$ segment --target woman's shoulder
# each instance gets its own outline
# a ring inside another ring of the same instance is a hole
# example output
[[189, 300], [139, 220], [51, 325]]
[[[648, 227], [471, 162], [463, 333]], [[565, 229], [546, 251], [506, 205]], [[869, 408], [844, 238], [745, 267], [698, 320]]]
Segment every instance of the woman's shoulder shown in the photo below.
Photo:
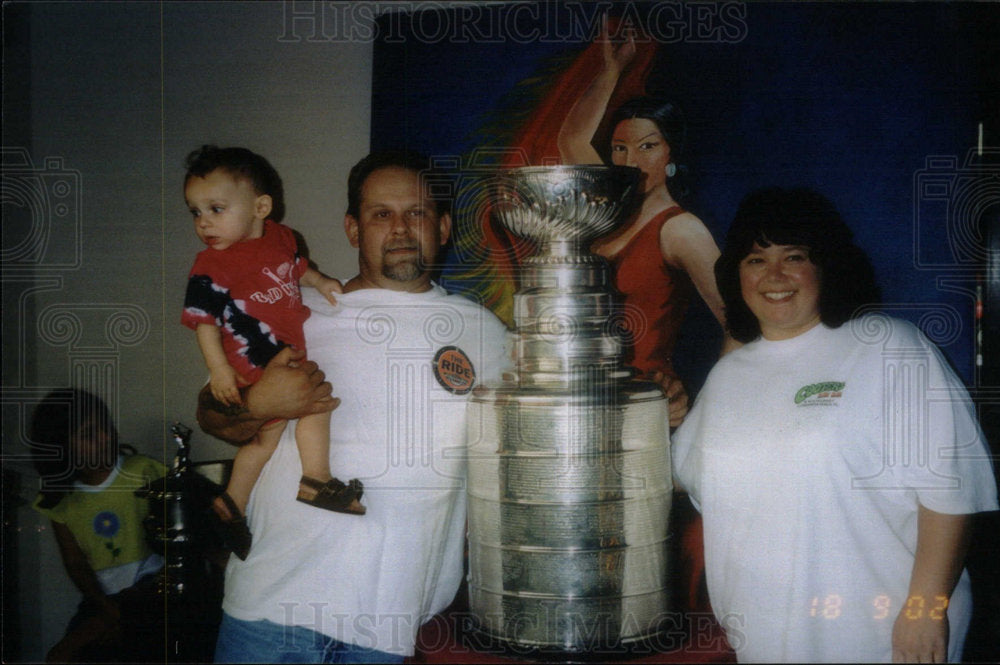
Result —
[[678, 206], [674, 206], [657, 213], [653, 221], [660, 226], [661, 233], [668, 233], [677, 234], [688, 233], [693, 231], [708, 230], [704, 223], [697, 215]]
[[901, 349], [923, 347], [929, 346], [930, 342], [921, 330], [912, 322], [877, 311], [873, 311], [848, 320], [840, 329], [842, 335], [847, 335], [861, 344], [881, 350]]
[[705, 382], [706, 388], [710, 383], [717, 384], [728, 384], [734, 376], [740, 376], [748, 365], [755, 363], [757, 357], [755, 351], [757, 347], [756, 340], [730, 351], [719, 358], [710, 370]]
[[702, 220], [695, 214], [676, 206], [661, 212], [658, 220], [653, 220], [653, 224], [659, 226], [659, 234], [661, 242], [682, 241], [692, 239], [712, 238], [711, 234]]
[[701, 219], [692, 213], [682, 210], [677, 214], [666, 218], [660, 224], [659, 234], [658, 238], [662, 254], [667, 261], [674, 265], [687, 265], [698, 257], [713, 262], [718, 255], [718, 249], [713, 236]]

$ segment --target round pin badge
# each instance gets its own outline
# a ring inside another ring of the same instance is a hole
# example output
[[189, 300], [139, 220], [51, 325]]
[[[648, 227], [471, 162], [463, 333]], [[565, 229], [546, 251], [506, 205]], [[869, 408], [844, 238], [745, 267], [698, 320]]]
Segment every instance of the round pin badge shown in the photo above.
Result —
[[436, 379], [444, 389], [454, 394], [465, 394], [471, 391], [475, 383], [475, 371], [472, 363], [467, 354], [456, 346], [447, 346], [440, 349], [436, 354], [433, 361], [433, 368]]

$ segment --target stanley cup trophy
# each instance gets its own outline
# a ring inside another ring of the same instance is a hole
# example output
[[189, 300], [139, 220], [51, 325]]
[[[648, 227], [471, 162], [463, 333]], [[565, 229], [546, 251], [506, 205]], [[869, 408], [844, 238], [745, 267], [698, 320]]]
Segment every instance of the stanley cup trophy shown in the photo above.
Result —
[[513, 169], [499, 173], [489, 196], [495, 215], [508, 230], [535, 243], [537, 251], [522, 267], [520, 287], [513, 300], [516, 331], [516, 372], [499, 385], [477, 388], [469, 404], [469, 516], [470, 606], [474, 630], [509, 647], [590, 654], [639, 643], [655, 634], [669, 607], [668, 525], [672, 492], [667, 401], [657, 384], [631, 379], [633, 372], [622, 365], [623, 333], [606, 260], [589, 252], [589, 242], [619, 226], [637, 193], [639, 170], [627, 167], [559, 166]]

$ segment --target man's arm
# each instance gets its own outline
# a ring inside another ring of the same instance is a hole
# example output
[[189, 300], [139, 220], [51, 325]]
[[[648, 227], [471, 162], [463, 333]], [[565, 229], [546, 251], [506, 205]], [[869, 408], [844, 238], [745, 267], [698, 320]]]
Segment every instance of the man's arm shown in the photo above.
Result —
[[669, 426], [672, 428], [680, 426], [689, 411], [689, 398], [682, 383], [678, 378], [665, 375], [662, 371], [656, 371], [652, 377], [652, 381], [660, 385], [668, 399], [668, 408]]
[[316, 364], [311, 361], [303, 361], [304, 352], [286, 347], [272, 359], [257, 382], [251, 386], [241, 389], [242, 405], [229, 406], [220, 402], [213, 397], [208, 385], [199, 392], [197, 416], [199, 424], [206, 433], [236, 445], [244, 444], [253, 438], [264, 423], [274, 419], [292, 419], [311, 414], [333, 411], [341, 401], [331, 396], [332, 387]]

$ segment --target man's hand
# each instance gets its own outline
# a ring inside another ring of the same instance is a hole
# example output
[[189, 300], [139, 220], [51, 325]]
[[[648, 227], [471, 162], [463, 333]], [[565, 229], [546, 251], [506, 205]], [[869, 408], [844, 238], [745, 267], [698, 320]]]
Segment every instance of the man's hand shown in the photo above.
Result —
[[668, 407], [669, 423], [670, 427], [676, 427], [680, 425], [687, 414], [689, 410], [689, 399], [683, 385], [679, 379], [675, 377], [666, 376], [663, 372], [658, 371], [653, 375], [652, 380], [660, 385], [668, 398]]
[[332, 411], [340, 402], [339, 398], [332, 398], [332, 385], [325, 381], [325, 376], [315, 362], [304, 360], [305, 352], [286, 347], [272, 359], [257, 382], [249, 388], [244, 398], [248, 410], [253, 418], [265, 421], [278, 418], [285, 419], [298, 418], [307, 415]]
[[199, 424], [206, 433], [239, 446], [252, 439], [265, 422], [276, 419], [291, 419], [311, 414], [333, 411], [341, 401], [331, 396], [332, 387], [314, 361], [304, 361], [305, 353], [287, 347], [277, 354], [265, 368], [258, 382], [243, 390], [242, 406], [232, 407], [215, 400], [208, 385], [200, 392], [197, 417]]

